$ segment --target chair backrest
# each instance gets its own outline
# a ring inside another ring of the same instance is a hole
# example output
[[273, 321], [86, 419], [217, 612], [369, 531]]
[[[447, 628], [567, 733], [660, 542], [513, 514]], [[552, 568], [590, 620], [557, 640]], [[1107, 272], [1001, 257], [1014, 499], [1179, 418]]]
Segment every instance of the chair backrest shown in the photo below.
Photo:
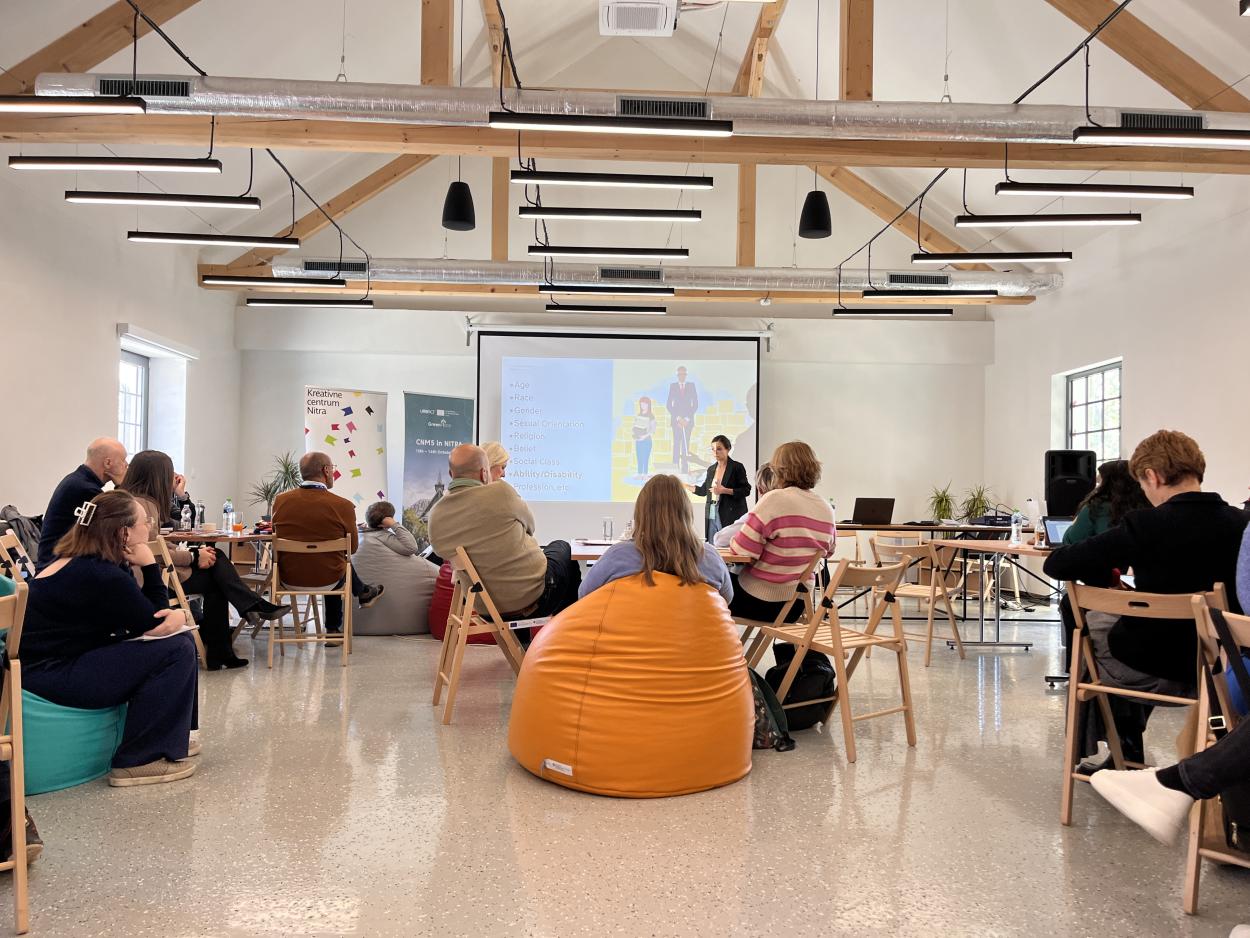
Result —
[[[18, 657], [22, 628], [27, 602], [28, 586], [19, 578], [15, 583], [15, 593], [0, 598], [0, 633], [3, 633], [5, 657], [15, 661]], [[0, 719], [0, 731], [3, 731], [4, 722]]]
[[476, 609], [476, 601], [480, 601], [489, 617], [499, 624], [504, 622], [502, 611], [497, 607], [480, 575], [464, 547], [457, 547], [454, 554], [450, 559], [453, 575], [459, 596], [453, 598], [453, 614], [457, 612], [454, 599], [460, 599], [467, 612]]
[[[326, 541], [308, 542], [275, 537], [272, 542], [270, 573], [273, 591], [290, 586], [280, 572], [280, 559], [283, 554], [301, 554], [305, 555], [333, 553], [342, 553], [344, 557], [343, 574], [346, 574], [350, 563], [350, 553], [351, 547], [350, 538], [346, 536]], [[321, 584], [302, 584], [310, 587]]]
[[1095, 611], [1113, 615], [1157, 619], [1189, 619], [1200, 625], [1200, 621], [1194, 610], [1193, 599], [1198, 598], [1204, 603], [1223, 609], [1228, 608], [1223, 584], [1216, 584], [1210, 592], [1199, 594], [1160, 594], [1091, 587], [1070, 581], [1067, 586], [1075, 618], [1079, 625], [1084, 625], [1084, 612]]
[[6, 574], [15, 580], [30, 580], [36, 575], [35, 566], [21, 542], [14, 532], [10, 531], [0, 532], [0, 574]]
[[[1222, 646], [1210, 612], [1211, 608], [1220, 608], [1223, 612], [1223, 607], [1210, 603], [1202, 596], [1192, 596], [1191, 601], [1194, 614], [1199, 624], [1198, 634], [1205, 665], [1214, 673], [1217, 660], [1222, 664], [1223, 677], [1227, 680], [1231, 680], [1228, 664], [1228, 649]], [[1233, 614], [1225, 611], [1224, 619], [1234, 642], [1239, 648], [1250, 648], [1250, 616]], [[1227, 700], [1221, 700], [1221, 711], [1227, 715], [1230, 711]], [[1217, 688], [1221, 684], [1217, 680]]]
[[829, 590], [831, 594], [835, 588], [844, 587], [858, 590], [865, 589], [873, 589], [889, 591], [897, 588], [909, 564], [905, 560], [893, 564], [881, 566], [856, 566], [843, 559], [832, 571]]

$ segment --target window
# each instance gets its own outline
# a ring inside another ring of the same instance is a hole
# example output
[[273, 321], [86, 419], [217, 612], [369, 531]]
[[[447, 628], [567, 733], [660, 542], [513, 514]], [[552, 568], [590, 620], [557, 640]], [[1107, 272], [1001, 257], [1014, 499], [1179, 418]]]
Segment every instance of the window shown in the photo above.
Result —
[[149, 371], [150, 363], [147, 357], [132, 352], [121, 350], [119, 365], [118, 437], [131, 455], [147, 448]]
[[1122, 362], [1117, 362], [1069, 375], [1067, 379], [1067, 442], [1070, 449], [1095, 451], [1099, 462], [1121, 457], [1121, 376]]

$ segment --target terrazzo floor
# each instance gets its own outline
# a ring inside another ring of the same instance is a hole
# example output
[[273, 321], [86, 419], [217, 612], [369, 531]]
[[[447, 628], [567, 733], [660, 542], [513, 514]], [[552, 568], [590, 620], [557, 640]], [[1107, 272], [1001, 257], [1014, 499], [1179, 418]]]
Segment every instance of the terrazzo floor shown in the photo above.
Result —
[[[259, 642], [251, 654], [260, 667], [208, 675], [202, 681], [204, 754], [194, 778], [170, 785], [112, 790], [103, 781], [30, 799], [48, 849], [30, 873], [33, 936], [176, 936], [661, 935], [910, 936], [959, 935], [1226, 936], [1233, 924], [1250, 920], [1250, 872], [1205, 866], [1199, 917], [1180, 911], [1183, 849], [1161, 847], [1082, 786], [1070, 829], [1058, 825], [1063, 691], [1048, 691], [1041, 677], [1056, 664], [1055, 626], [1020, 622], [1004, 632], [1040, 643], [1032, 652], [970, 653], [964, 662], [942, 647], [926, 671], [919, 648], [910, 654], [920, 743], [908, 751], [898, 716], [858, 724], [859, 762], [846, 764], [840, 731], [804, 730], [793, 753], [757, 752], [751, 775], [726, 789], [674, 799], [627, 801], [576, 794], [534, 779], [510, 760], [505, 744], [512, 675], [494, 648], [472, 648], [453, 726], [441, 726], [429, 701], [437, 643], [419, 638], [360, 638], [348, 669], [338, 667], [338, 651], [299, 649], [269, 672]], [[890, 656], [871, 658], [855, 680], [861, 708], [893, 705], [896, 688]], [[1176, 713], [1161, 713], [1150, 729], [1154, 756], [1164, 759], [1180, 724]], [[12, 907], [6, 875], [0, 917]]]

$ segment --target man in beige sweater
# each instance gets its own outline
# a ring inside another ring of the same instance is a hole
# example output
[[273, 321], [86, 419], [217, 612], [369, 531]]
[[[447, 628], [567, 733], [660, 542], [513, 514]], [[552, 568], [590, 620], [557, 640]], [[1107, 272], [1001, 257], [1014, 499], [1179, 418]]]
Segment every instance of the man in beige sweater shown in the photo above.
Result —
[[449, 456], [449, 470], [452, 480], [446, 493], [430, 513], [429, 532], [432, 547], [439, 556], [450, 559], [461, 546], [469, 555], [501, 613], [507, 618], [529, 618], [553, 615], [576, 601], [581, 578], [580, 567], [571, 557], [570, 544], [557, 540], [541, 548], [533, 537], [535, 523], [528, 505], [506, 481], [491, 482], [489, 461], [483, 448], [468, 444], [456, 447]]

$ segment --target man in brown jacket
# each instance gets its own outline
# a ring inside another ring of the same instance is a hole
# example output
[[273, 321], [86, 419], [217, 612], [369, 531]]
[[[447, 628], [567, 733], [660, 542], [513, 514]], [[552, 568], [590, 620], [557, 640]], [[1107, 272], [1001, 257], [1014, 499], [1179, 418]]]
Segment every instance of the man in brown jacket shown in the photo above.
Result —
[[[333, 495], [329, 490], [333, 487], [335, 467], [327, 453], [309, 452], [300, 459], [300, 472], [304, 481], [299, 488], [282, 493], [274, 500], [273, 519], [274, 537], [307, 542], [329, 541], [345, 537], [350, 539], [351, 553], [359, 547], [354, 507], [349, 500]], [[339, 554], [325, 554], [285, 555], [281, 564], [284, 585], [318, 588], [341, 586], [347, 574], [351, 576], [351, 591], [362, 607], [370, 607], [382, 594], [385, 587], [365, 585], [350, 567], [345, 571]], [[324, 596], [327, 631], [338, 632], [342, 630], [343, 615], [342, 600], [336, 596]]]

